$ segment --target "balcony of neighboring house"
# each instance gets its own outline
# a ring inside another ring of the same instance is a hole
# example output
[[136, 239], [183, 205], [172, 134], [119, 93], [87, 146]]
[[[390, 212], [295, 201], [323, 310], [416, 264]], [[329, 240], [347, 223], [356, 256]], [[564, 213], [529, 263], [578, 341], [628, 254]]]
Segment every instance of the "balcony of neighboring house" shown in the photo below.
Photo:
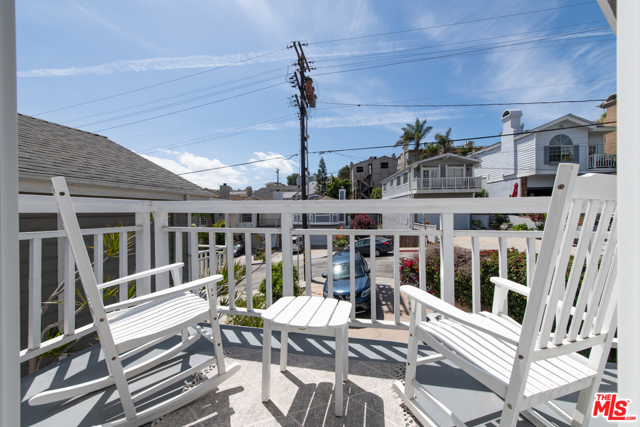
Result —
[[[509, 264], [507, 248], [517, 239], [523, 241], [528, 261], [523, 265], [524, 285], [531, 285], [535, 263], [536, 239], [542, 237], [541, 231], [455, 230], [453, 218], [455, 214], [520, 212], [543, 213], [548, 211], [549, 198], [435, 199], [426, 205], [423, 200], [339, 200], [322, 203], [323, 213], [315, 213], [319, 202], [301, 201], [293, 205], [272, 201], [214, 202], [169, 202], [73, 198], [75, 210], [81, 215], [135, 214], [135, 225], [82, 230], [97, 275], [107, 270], [106, 263], [111, 261], [118, 277], [176, 262], [183, 262], [181, 283], [207, 275], [214, 265], [224, 270], [225, 259], [233, 259], [232, 244], [209, 252], [198, 245], [203, 234], [211, 241], [223, 236], [229, 243], [235, 234], [260, 235], [266, 246], [281, 237], [282, 249], [273, 253], [260, 272], [247, 267], [244, 279], [219, 286], [219, 312], [223, 314], [222, 341], [228, 363], [239, 362], [242, 370], [216, 390], [152, 423], [156, 426], [228, 425], [245, 427], [262, 423], [273, 425], [417, 425], [392, 389], [392, 382], [404, 378], [409, 324], [407, 300], [399, 293], [401, 254], [376, 257], [374, 245], [366, 265], [371, 281], [371, 309], [349, 316], [349, 379], [345, 384], [345, 412], [341, 420], [333, 416], [334, 338], [301, 333], [289, 333], [289, 370], [283, 374], [277, 370], [278, 351], [282, 349], [281, 334], [274, 333], [271, 344], [274, 348], [271, 401], [260, 402], [263, 329], [236, 325], [241, 320], [256, 319], [272, 304], [271, 298], [253, 299], [265, 279], [267, 295], [273, 293], [272, 263], [282, 262], [283, 295], [292, 296], [295, 259], [291, 234], [304, 235], [306, 268], [298, 267], [300, 293], [322, 297], [324, 283], [334, 287], [333, 274], [327, 274], [335, 253], [330, 249], [312, 257], [311, 236], [320, 236], [329, 242], [335, 235], [345, 235], [350, 242], [364, 234], [374, 243], [378, 237], [391, 235], [397, 243], [406, 235], [422, 241], [416, 249], [421, 260], [426, 259], [426, 240], [438, 240], [442, 249], [436, 252], [442, 273], [431, 283], [425, 274], [417, 275], [415, 285], [423, 289], [438, 289], [443, 300], [453, 305], [456, 295], [454, 239], [468, 240], [472, 259], [480, 259], [480, 239], [495, 238], [501, 248], [497, 256], [501, 273]], [[108, 423], [124, 414], [114, 386], [68, 401], [30, 407], [28, 398], [46, 389], [75, 385], [107, 375], [107, 366], [95, 340], [88, 345], [96, 329], [86, 307], [81, 311], [81, 284], [75, 278], [75, 266], [63, 231], [55, 229], [20, 233], [21, 249], [21, 332], [20, 360], [25, 371], [20, 383], [22, 425], [94, 425]], [[438, 397], [448, 406], [458, 409], [468, 425], [497, 425], [504, 402], [470, 376], [446, 363], [422, 367], [425, 380], [443, 392]], [[311, 224], [339, 224], [347, 213], [393, 214], [397, 212], [439, 214], [443, 228], [354, 230], [346, 229], [300, 229], [301, 212], [309, 215]], [[183, 353], [133, 382], [134, 389], [158, 383], [166, 373], [210, 350], [202, 339]], [[192, 227], [169, 221], [194, 212], [239, 214], [238, 226], [232, 228]], [[134, 283], [120, 285], [119, 301], [176, 285], [168, 273], [162, 273], [153, 281], [141, 278]], [[20, 215], [58, 213], [54, 197], [19, 195]], [[155, 343], [125, 362], [126, 366], [148, 360], [182, 339], [177, 335], [174, 340]], [[474, 177], [446, 177], [422, 187], [454, 189], [476, 185]], [[154, 404], [183, 392], [197, 382], [190, 377], [183, 384], [144, 398], [140, 404]], [[64, 292], [51, 300], [47, 308], [60, 322], [58, 333], [46, 332], [43, 304], [59, 284]], [[101, 254], [102, 242], [114, 240], [116, 235], [132, 244], [119, 246], [120, 257], [106, 262]], [[617, 365], [609, 364], [599, 392], [616, 392]], [[479, 295], [484, 278], [479, 267], [470, 269], [470, 294]], [[577, 393], [554, 402], [568, 412], [575, 404]], [[476, 298], [466, 308], [476, 313], [484, 309]], [[420, 345], [420, 357], [433, 356], [433, 349]], [[605, 418], [593, 418], [591, 425], [607, 425]], [[245, 239], [247, 253], [251, 252], [254, 238]], [[63, 357], [47, 366], [47, 362], [60, 353]], [[354, 281], [356, 272], [352, 269], [347, 280]], [[522, 419], [517, 426], [532, 425]], [[356, 300], [353, 287], [349, 299]], [[566, 425], [555, 417], [555, 425]], [[35, 370], [40, 361], [44, 369]], [[460, 402], [483, 402], [466, 405]]]
[[[309, 225], [320, 226], [345, 225], [346, 217], [345, 213], [312, 213], [307, 215], [307, 221]], [[302, 224], [302, 214], [294, 214], [293, 219], [293, 223], [296, 225]]]
[[602, 171], [606, 170], [609, 171], [615, 171], [617, 168], [616, 164], [617, 154], [594, 154], [588, 156], [588, 161], [587, 168], [591, 170]]

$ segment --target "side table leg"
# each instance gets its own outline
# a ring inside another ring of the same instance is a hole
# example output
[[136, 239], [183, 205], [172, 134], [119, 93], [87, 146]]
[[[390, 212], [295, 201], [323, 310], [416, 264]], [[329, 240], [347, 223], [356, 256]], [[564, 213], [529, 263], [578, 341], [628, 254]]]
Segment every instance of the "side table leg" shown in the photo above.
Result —
[[263, 344], [262, 367], [262, 401], [265, 402], [269, 401], [270, 397], [270, 379], [271, 357], [271, 321], [265, 321], [263, 331]]
[[344, 328], [337, 328], [335, 331], [335, 387], [334, 395], [335, 401], [335, 415], [341, 418], [343, 411], [343, 379], [344, 355], [345, 351], [344, 344]]
[[344, 344], [343, 351], [343, 381], [348, 381], [348, 359], [349, 355], [348, 334], [348, 325], [345, 325], [343, 333]]
[[280, 366], [280, 371], [284, 373], [287, 369], [288, 346], [288, 332], [284, 331], [281, 331], [281, 343]]

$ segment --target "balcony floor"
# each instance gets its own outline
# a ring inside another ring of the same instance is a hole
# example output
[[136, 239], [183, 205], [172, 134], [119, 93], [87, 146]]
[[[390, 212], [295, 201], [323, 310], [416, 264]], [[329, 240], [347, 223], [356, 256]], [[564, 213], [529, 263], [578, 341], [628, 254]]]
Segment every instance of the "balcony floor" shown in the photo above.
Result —
[[[267, 425], [298, 426], [344, 425], [401, 426], [416, 425], [416, 421], [406, 412], [391, 386], [395, 380], [403, 378], [407, 343], [351, 338], [349, 342], [349, 381], [344, 384], [345, 416], [338, 418], [333, 415], [334, 346], [333, 339], [303, 334], [289, 334], [289, 370], [285, 373], [279, 373], [280, 334], [274, 331], [273, 341], [271, 402], [261, 403], [261, 369], [262, 329], [222, 326], [226, 363], [240, 362], [241, 370], [213, 392], [154, 422], [153, 426], [238, 426]], [[68, 402], [32, 407], [25, 401], [40, 390], [80, 383], [104, 375], [107, 369], [96, 345], [22, 379], [22, 426], [83, 426], [94, 425], [120, 417], [123, 413], [114, 387]], [[449, 364], [441, 363], [418, 367], [421, 382], [429, 384], [430, 390], [470, 425], [494, 426], [498, 424], [503, 401], [465, 373]], [[170, 371], [175, 372], [184, 364], [195, 364], [205, 356], [210, 357], [211, 344], [202, 339], [191, 347], [191, 352], [176, 360], [168, 362], [158, 371], [132, 383], [133, 389], [153, 383]], [[607, 366], [600, 392], [615, 392], [617, 387], [617, 372], [615, 363]], [[577, 393], [556, 401], [558, 405], [571, 412]], [[151, 396], [144, 404], [154, 403], [181, 391], [182, 385], [159, 396]], [[139, 357], [147, 359], [162, 349], [154, 348]], [[608, 425], [602, 417], [592, 420], [592, 426]], [[425, 346], [421, 351], [424, 355], [432, 352]], [[531, 425], [522, 419], [517, 426]], [[167, 348], [172, 343], [164, 342], [161, 347]], [[567, 425], [554, 418], [556, 425]]]

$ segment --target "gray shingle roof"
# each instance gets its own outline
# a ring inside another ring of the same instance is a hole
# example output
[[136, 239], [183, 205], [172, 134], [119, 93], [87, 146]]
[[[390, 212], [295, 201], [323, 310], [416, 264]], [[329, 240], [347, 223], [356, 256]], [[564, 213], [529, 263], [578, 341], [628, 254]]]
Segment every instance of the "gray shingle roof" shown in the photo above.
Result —
[[18, 121], [19, 172], [49, 176], [62, 176], [98, 182], [137, 187], [152, 187], [186, 194], [206, 196], [210, 194], [206, 190], [133, 152], [103, 136], [49, 122], [19, 113]]

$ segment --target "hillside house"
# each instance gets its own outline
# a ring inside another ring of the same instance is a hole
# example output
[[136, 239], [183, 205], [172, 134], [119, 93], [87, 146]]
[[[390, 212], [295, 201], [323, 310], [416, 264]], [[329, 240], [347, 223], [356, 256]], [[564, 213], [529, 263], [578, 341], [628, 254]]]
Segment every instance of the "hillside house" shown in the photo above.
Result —
[[350, 164], [350, 179], [352, 183], [352, 199], [369, 199], [373, 188], [379, 187], [382, 181], [397, 171], [398, 161], [394, 154], [391, 156], [371, 157], [364, 161]]

